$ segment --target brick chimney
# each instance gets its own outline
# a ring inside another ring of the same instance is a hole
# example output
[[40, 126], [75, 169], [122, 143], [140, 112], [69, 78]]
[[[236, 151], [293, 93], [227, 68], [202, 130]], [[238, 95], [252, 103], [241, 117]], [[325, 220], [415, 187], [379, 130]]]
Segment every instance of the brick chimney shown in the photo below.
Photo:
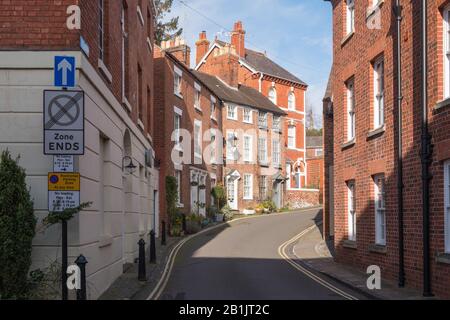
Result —
[[167, 41], [163, 41], [161, 44], [161, 49], [165, 51], [170, 53], [177, 58], [177, 60], [186, 65], [189, 69], [190, 67], [191, 50], [190, 48], [185, 42], [182, 38], [178, 37]]
[[199, 36], [199, 40], [196, 43], [196, 64], [198, 65], [201, 60], [208, 51], [210, 46], [210, 42], [208, 41], [206, 31], [202, 31]]
[[232, 45], [235, 49], [237, 54], [241, 57], [245, 58], [245, 35], [246, 33], [244, 29], [243, 30], [243, 25], [241, 21], [239, 21], [234, 24], [234, 27], [231, 38], [231, 43]]

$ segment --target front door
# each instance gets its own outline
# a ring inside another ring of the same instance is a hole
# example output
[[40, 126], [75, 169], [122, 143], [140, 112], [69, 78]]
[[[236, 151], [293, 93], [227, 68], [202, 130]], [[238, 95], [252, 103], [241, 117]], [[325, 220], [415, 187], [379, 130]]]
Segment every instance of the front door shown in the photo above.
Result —
[[227, 186], [228, 204], [231, 208], [233, 210], [238, 210], [238, 180], [235, 178], [228, 178]]
[[205, 216], [206, 216], [206, 206], [205, 208], [206, 200], [206, 190], [203, 188], [202, 187], [199, 191], [199, 205], [200, 203], [199, 210], [199, 214]]
[[281, 208], [282, 207], [281, 194], [281, 183], [280, 183], [277, 181], [275, 181], [273, 187], [273, 200], [277, 208]]

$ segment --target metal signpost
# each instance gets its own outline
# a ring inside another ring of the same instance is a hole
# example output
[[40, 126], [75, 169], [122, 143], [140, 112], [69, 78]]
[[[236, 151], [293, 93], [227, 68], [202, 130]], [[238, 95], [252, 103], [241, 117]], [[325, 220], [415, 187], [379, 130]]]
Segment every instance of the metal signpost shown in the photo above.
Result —
[[[76, 59], [72, 56], [55, 56], [54, 63], [54, 86], [64, 90], [45, 90], [43, 108], [44, 121], [43, 125], [44, 131], [44, 155], [54, 155], [53, 164], [54, 172], [48, 174], [48, 210], [54, 212], [62, 212], [67, 209], [72, 209], [80, 206], [80, 173], [74, 173], [74, 156], [84, 155], [84, 91], [70, 91], [66, 88], [76, 87]], [[68, 260], [67, 221], [63, 220], [62, 226], [62, 300], [68, 300], [67, 275]]]

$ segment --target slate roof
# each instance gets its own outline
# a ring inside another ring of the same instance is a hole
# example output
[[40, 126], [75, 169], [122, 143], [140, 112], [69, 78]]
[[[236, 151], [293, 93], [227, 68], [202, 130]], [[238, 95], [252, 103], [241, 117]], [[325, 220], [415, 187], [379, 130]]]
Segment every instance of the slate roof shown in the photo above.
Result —
[[192, 71], [195, 76], [205, 85], [219, 97], [222, 101], [234, 103], [239, 105], [251, 107], [280, 115], [287, 115], [284, 111], [275, 105], [267, 98], [258, 91], [252, 88], [240, 84], [237, 89], [232, 88], [215, 76], [196, 71]]
[[307, 136], [306, 139], [306, 147], [309, 148], [323, 147], [323, 140], [322, 136]]
[[[264, 53], [252, 50], [246, 48], [246, 53], [245, 58], [241, 58], [246, 63], [255, 70], [263, 73], [269, 75], [284, 79], [307, 86], [307, 84], [303, 81], [279, 65], [267, 57], [268, 56]], [[220, 40], [216, 40], [216, 43], [222, 46], [226, 46], [230, 44]]]

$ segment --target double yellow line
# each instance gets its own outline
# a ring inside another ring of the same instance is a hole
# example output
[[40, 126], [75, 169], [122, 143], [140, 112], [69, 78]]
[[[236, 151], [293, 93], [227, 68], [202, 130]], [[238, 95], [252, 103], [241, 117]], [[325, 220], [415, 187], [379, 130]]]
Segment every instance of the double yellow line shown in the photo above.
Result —
[[345, 292], [319, 277], [302, 266], [291, 258], [289, 256], [286, 251], [289, 246], [297, 242], [298, 240], [311, 231], [316, 228], [316, 224], [298, 234], [293, 238], [284, 243], [278, 248], [278, 252], [281, 257], [293, 267], [302, 273], [323, 286], [341, 296], [348, 300], [358, 300], [357, 298]]

